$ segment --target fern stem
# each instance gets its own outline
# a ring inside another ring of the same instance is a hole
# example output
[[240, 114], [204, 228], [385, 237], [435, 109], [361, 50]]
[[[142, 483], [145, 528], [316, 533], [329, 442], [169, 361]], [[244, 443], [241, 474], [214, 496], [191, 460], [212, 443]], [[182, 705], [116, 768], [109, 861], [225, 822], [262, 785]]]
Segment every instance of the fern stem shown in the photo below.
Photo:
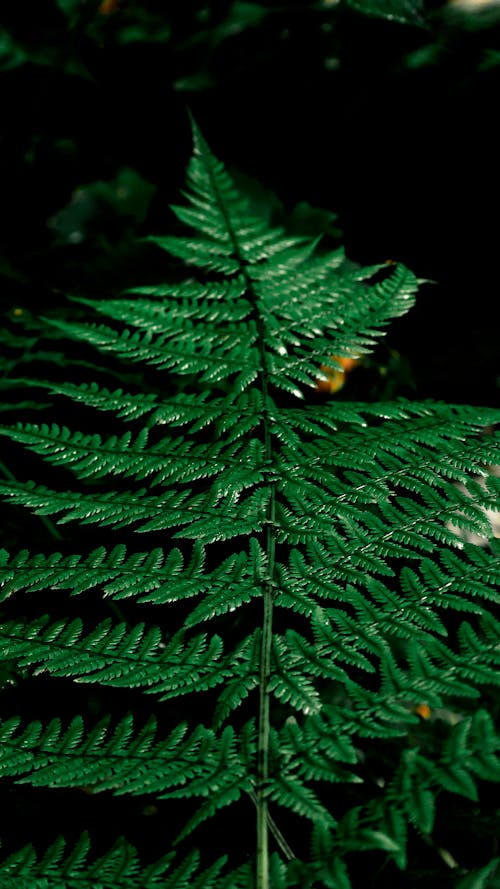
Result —
[[[275, 563], [275, 483], [270, 481], [271, 494], [267, 514], [266, 543], [265, 547], [267, 560], [267, 577], [263, 585], [263, 620], [259, 677], [259, 706], [257, 760], [256, 805], [257, 811], [256, 889], [270, 889], [269, 872], [269, 843], [270, 819], [267, 802], [269, 767], [270, 707], [269, 685], [271, 673], [271, 659], [273, 635], [273, 594]], [[266, 349], [264, 325], [253, 283], [247, 271], [245, 258], [241, 251], [239, 241], [212, 171], [208, 165], [207, 171], [231, 240], [234, 254], [238, 259], [256, 320], [258, 335], [258, 345], [261, 364], [260, 380], [263, 399], [264, 458], [266, 466], [270, 467], [272, 460], [272, 444], [268, 414], [269, 394], [269, 367]], [[198, 133], [199, 144], [203, 144], [203, 140]], [[193, 121], [193, 128], [196, 134], [196, 128]]]
[[[257, 766], [257, 838], [256, 889], [269, 889], [269, 840], [270, 820], [267, 801], [269, 770], [270, 704], [269, 684], [271, 675], [271, 659], [273, 636], [273, 593], [275, 566], [275, 482], [270, 482], [271, 494], [268, 508], [266, 536], [267, 578], [263, 587], [263, 616], [259, 684], [259, 708]], [[253, 298], [255, 312], [257, 316], [257, 325], [262, 366], [261, 385], [264, 403], [263, 419], [265, 460], [268, 467], [272, 462], [272, 443], [268, 418], [268, 367], [264, 339], [263, 323], [250, 279], [247, 279], [249, 292]]]
[[[281, 831], [272, 817], [268, 812], [267, 820], [269, 829], [277, 844], [283, 853], [287, 861], [295, 860], [296, 856]], [[254, 791], [251, 789], [248, 793], [253, 803], [257, 808], [257, 797]]]
[[[269, 683], [271, 672], [272, 628], [273, 608], [272, 581], [270, 577], [263, 588], [263, 620], [259, 685], [259, 714], [257, 764], [257, 838], [256, 889], [269, 889], [269, 816], [267, 802], [267, 785], [269, 770], [270, 701]], [[268, 525], [267, 534], [267, 552], [270, 570], [274, 565], [275, 542], [272, 525]], [[271, 522], [274, 514], [274, 489], [271, 496]]]

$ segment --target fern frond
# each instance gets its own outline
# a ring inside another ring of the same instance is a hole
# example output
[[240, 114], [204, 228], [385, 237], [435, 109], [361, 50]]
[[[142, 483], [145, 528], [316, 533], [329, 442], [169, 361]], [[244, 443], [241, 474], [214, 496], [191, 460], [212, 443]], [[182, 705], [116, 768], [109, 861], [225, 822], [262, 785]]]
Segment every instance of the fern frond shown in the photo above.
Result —
[[[141, 480], [148, 479], [152, 485], [168, 481], [189, 482], [215, 475], [226, 475], [221, 482], [225, 487], [229, 484], [228, 475], [237, 468], [243, 476], [243, 465], [259, 466], [262, 462], [262, 445], [255, 439], [245, 442], [236, 441], [225, 452], [222, 458], [217, 444], [200, 446], [174, 438], [164, 438], [152, 447], [148, 447], [148, 430], [144, 427], [133, 439], [131, 431], [127, 431], [120, 437], [113, 435], [104, 440], [97, 434], [87, 435], [56, 425], [19, 424], [14, 428], [0, 428], [0, 432], [12, 440], [23, 444], [53, 464], [70, 468], [78, 478], [100, 478], [110, 475], [120, 475]], [[254, 483], [262, 480], [262, 474], [257, 471]]]
[[124, 624], [113, 624], [108, 618], [90, 631], [85, 633], [81, 619], [52, 622], [46, 615], [28, 624], [17, 622], [6, 622], [0, 629], [0, 659], [14, 659], [19, 670], [35, 667], [33, 674], [42, 673], [115, 687], [142, 688], [148, 693], [157, 694], [162, 701], [181, 694], [200, 692], [231, 679], [235, 668], [223, 656], [221, 639], [215, 635], [209, 638], [204, 634], [185, 639], [178, 637], [165, 640], [160, 627], [139, 625], [130, 629]]
[[247, 320], [252, 315], [252, 304], [245, 298], [246, 282], [242, 275], [223, 282], [214, 282], [209, 285], [191, 281], [187, 287], [182, 284], [175, 288], [171, 288], [162, 295], [169, 297], [169, 301], [156, 302], [138, 297], [131, 299], [121, 298], [117, 300], [92, 300], [80, 297], [73, 297], [74, 302], [88, 307], [110, 319], [123, 322], [131, 326], [171, 338], [176, 335], [185, 331], [186, 320], [191, 319], [195, 329], [201, 329], [201, 324], [218, 324], [228, 332], [235, 329], [235, 325]]
[[[0, 552], [1, 602], [0, 657], [19, 681], [57, 678], [154, 695], [171, 733], [157, 731], [154, 716], [137, 730], [131, 715], [87, 728], [77, 715], [64, 730], [59, 716], [48, 723], [6, 718], [0, 730], [0, 773], [35, 787], [90, 787], [114, 795], [154, 794], [185, 813], [175, 828], [178, 845], [190, 843], [193, 831], [231, 805], [245, 818], [242, 797], [256, 805], [257, 831], [255, 876], [245, 863], [224, 876], [219, 862], [196, 876], [191, 860], [165, 875], [164, 886], [213, 886], [219, 889], [279, 889], [300, 884], [348, 889], [345, 854], [368, 850], [406, 868], [410, 831], [433, 832], [438, 794], [458, 794], [474, 802], [479, 781], [499, 781], [500, 732], [483, 707], [485, 693], [498, 685], [500, 551], [489, 526], [500, 488], [489, 467], [500, 462], [498, 410], [418, 402], [303, 402], [328, 363], [370, 352], [389, 321], [411, 308], [419, 281], [401, 264], [357, 269], [340, 250], [331, 251], [312, 239], [292, 237], [259, 218], [195, 128], [195, 152], [188, 171], [187, 206], [173, 208], [188, 234], [152, 240], [188, 267], [185, 282], [132, 289], [117, 299], [74, 298], [79, 314], [46, 320], [57, 341], [70, 340], [101, 357], [89, 382], [38, 380], [33, 385], [58, 397], [44, 421], [1, 425], [2, 438], [38, 456], [29, 465], [50, 465], [50, 487], [34, 481], [0, 481], [3, 501], [66, 525], [113, 532], [114, 541], [83, 556], [69, 536], [56, 553]], [[66, 616], [61, 594], [53, 617], [44, 595], [49, 589], [125, 601], [126, 617]], [[426, 739], [417, 715], [423, 703], [432, 712], [454, 713], [453, 723]], [[370, 763], [383, 745], [394, 758], [379, 776]], [[297, 862], [284, 833], [299, 820]], [[488, 543], [483, 551], [463, 541], [464, 534], [480, 534]], [[186, 723], [174, 709], [182, 696], [183, 713], [194, 707]], [[311, 835], [311, 861], [301, 834], [305, 826]], [[270, 854], [270, 837], [290, 865]], [[37, 873], [31, 857], [18, 874]], [[83, 887], [94, 872], [81, 863]], [[108, 412], [103, 430], [96, 425], [98, 412]], [[149, 544], [135, 552], [136, 532]], [[202, 717], [194, 708], [201, 699], [209, 712]], [[72, 408], [61, 420], [60, 405]], [[107, 381], [122, 376], [114, 390]], [[125, 868], [122, 887], [131, 885]], [[30, 390], [29, 379], [15, 382]]]
[[196, 374], [202, 383], [218, 383], [230, 379], [236, 388], [242, 389], [249, 385], [257, 378], [259, 369], [259, 358], [257, 349], [247, 350], [247, 343], [256, 343], [257, 333], [252, 324], [247, 325], [245, 331], [235, 326], [227, 336], [216, 337], [204, 328], [197, 333], [190, 325], [177, 336], [169, 337], [165, 335], [155, 337], [150, 330], [143, 334], [136, 332], [132, 333], [127, 329], [121, 332], [105, 325], [60, 321], [52, 318], [51, 324], [67, 337], [90, 345], [100, 350], [114, 354], [124, 361], [152, 366], [161, 371], [173, 371], [181, 375]]
[[166, 554], [159, 547], [147, 552], [127, 554], [126, 546], [119, 544], [108, 553], [103, 547], [96, 548], [86, 557], [75, 555], [67, 556], [57, 553], [47, 556], [40, 554], [31, 555], [24, 549], [11, 559], [5, 550], [0, 550], [0, 573], [2, 600], [20, 591], [35, 592], [46, 589], [68, 589], [74, 596], [91, 589], [102, 588], [104, 596], [117, 600], [134, 597], [141, 603], [165, 604], [204, 594], [212, 602], [220, 600], [219, 614], [237, 605], [230, 595], [231, 588], [242, 601], [256, 594], [253, 563], [244, 552], [232, 554], [211, 571], [205, 570], [205, 548], [195, 540], [191, 557], [187, 562], [180, 551], [174, 548]]
[[464, 797], [473, 801], [477, 799], [477, 775], [498, 783], [500, 779], [499, 741], [489, 716], [481, 709], [472, 716], [460, 719], [440, 741], [440, 751], [432, 757], [417, 748], [403, 750], [400, 762], [393, 779], [382, 799], [373, 800], [367, 807], [352, 810], [339, 824], [335, 845], [345, 851], [361, 851], [371, 848], [385, 849], [402, 870], [406, 865], [406, 847], [409, 824], [415, 825], [422, 833], [430, 835], [436, 816], [436, 802], [439, 795], [447, 793]]
[[13, 853], [0, 864], [0, 881], [4, 889], [63, 889], [77, 887], [84, 889], [93, 889], [97, 886], [103, 889], [147, 889], [189, 889], [193, 887], [215, 889], [217, 879], [224, 865], [224, 858], [199, 873], [199, 854], [193, 851], [180, 863], [174, 860], [174, 853], [170, 852], [154, 863], [141, 865], [136, 849], [122, 837], [112, 848], [97, 858], [90, 858], [90, 838], [86, 832], [79, 839], [69, 852], [64, 838], [60, 837], [38, 859], [32, 845], [27, 846]]
[[208, 494], [192, 495], [189, 489], [182, 491], [173, 491], [170, 495], [158, 497], [150, 495], [145, 487], [124, 493], [108, 492], [84, 495], [76, 491], [61, 493], [30, 481], [25, 483], [0, 483], [0, 495], [4, 494], [16, 505], [27, 506], [39, 515], [62, 515], [56, 520], [60, 525], [74, 520], [84, 524], [95, 524], [122, 528], [138, 522], [136, 530], [140, 532], [159, 530], [185, 525], [190, 527], [185, 531], [179, 531], [176, 536], [197, 539], [207, 543], [260, 531], [264, 522], [269, 491], [257, 489], [239, 503], [237, 494], [227, 502], [218, 502]]
[[110, 790], [115, 794], [154, 794], [161, 798], [167, 796], [177, 787], [181, 796], [204, 796], [237, 777], [238, 792], [234, 799], [251, 786], [250, 779], [234, 743], [232, 728], [226, 726], [219, 739], [213, 731], [199, 725], [189, 735], [186, 723], [177, 726], [167, 737], [156, 741], [156, 721], [153, 717], [138, 731], [134, 732], [132, 715], [128, 714], [111, 729], [107, 717], [86, 733], [81, 717], [76, 717], [64, 731], [59, 719], [55, 718], [45, 727], [39, 722], [30, 723], [18, 733], [19, 719], [10, 719], [0, 724], [0, 775], [15, 777], [21, 783], [29, 783], [35, 786], [72, 787], [92, 786], [94, 793]]

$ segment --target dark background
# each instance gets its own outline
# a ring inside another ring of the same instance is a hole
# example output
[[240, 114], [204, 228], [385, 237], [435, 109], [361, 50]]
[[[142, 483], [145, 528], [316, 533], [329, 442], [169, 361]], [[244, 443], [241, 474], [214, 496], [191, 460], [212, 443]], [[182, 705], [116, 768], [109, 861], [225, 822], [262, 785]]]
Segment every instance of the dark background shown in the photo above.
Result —
[[58, 303], [58, 292], [108, 293], [154, 276], [156, 253], [139, 244], [140, 235], [164, 232], [172, 223], [167, 204], [176, 199], [190, 151], [189, 106], [213, 149], [229, 165], [253, 177], [279, 196], [288, 212], [301, 200], [336, 212], [349, 258], [362, 264], [397, 258], [434, 284], [423, 287], [417, 309], [391, 328], [387, 348], [374, 362], [387, 366], [390, 347], [399, 353], [390, 392], [493, 405], [498, 400], [498, 335], [497, 260], [499, 188], [498, 159], [499, 22], [494, 7], [460, 7], [457, 3], [421, 5], [400, 0], [364, 0], [358, 5], [303, 2], [261, 4], [225, 2], [172, 4], [106, 0], [29, 0], [2, 8], [4, 31], [0, 44], [2, 203], [4, 238], [2, 305], [8, 314], [15, 306], [37, 311]]
[[[350, 260], [363, 264], [399, 259], [426, 280], [414, 311], [391, 326], [386, 341], [353, 377], [340, 397], [385, 398], [399, 395], [495, 406], [499, 401], [498, 210], [500, 199], [498, 116], [500, 69], [500, 6], [466, 10], [457, 5], [386, 0], [272, 3], [63, 0], [29, 0], [3, 6], [0, 15], [0, 147], [3, 245], [0, 261], [0, 311], [11, 341], [5, 359], [0, 359], [2, 394], [8, 393], [12, 377], [29, 371], [15, 356], [14, 335], [37, 335], [37, 317], [67, 311], [65, 293], [107, 297], [129, 286], [162, 280], [165, 257], [140, 239], [176, 226], [168, 204], [177, 201], [191, 149], [189, 108], [214, 152], [231, 168], [248, 176], [240, 181], [264, 213], [296, 230], [325, 231], [332, 241], [341, 233]], [[85, 791], [61, 791], [59, 812], [73, 812], [74, 824], [56, 825], [51, 792], [12, 785], [6, 787], [0, 828], [7, 850], [35, 837], [41, 849], [65, 826], [77, 836], [82, 824], [101, 825], [92, 838], [105, 849], [110, 830], [161, 854], [167, 815], [155, 819], [142, 801], [95, 797]], [[464, 866], [487, 858], [496, 847], [497, 824], [488, 820], [498, 803], [492, 798], [480, 809], [461, 799], [460, 811], [444, 813], [442, 821], [463, 850]], [[48, 718], [54, 713], [53, 682], [40, 678], [3, 691], [4, 710]], [[88, 713], [95, 719], [113, 707], [115, 690], [99, 689], [94, 697], [61, 682], [57, 710]], [[6, 546], [47, 549], [48, 534], [37, 518], [23, 516], [13, 527], [7, 510]], [[419, 878], [434, 872], [435, 886], [445, 885], [433, 850], [425, 861], [419, 848]], [[300, 201], [338, 214], [332, 226], [327, 213], [292, 212]], [[147, 716], [143, 695], [128, 693], [127, 706]], [[75, 616], [95, 604], [72, 599]], [[30, 464], [19, 468], [12, 449], [12, 468], [29, 477]], [[418, 883], [394, 873], [401, 889]], [[472, 821], [475, 826], [474, 847], [466, 845]], [[231, 831], [231, 814], [222, 816], [224, 830]], [[44, 377], [43, 358], [33, 369]], [[373, 877], [385, 886], [388, 873]]]

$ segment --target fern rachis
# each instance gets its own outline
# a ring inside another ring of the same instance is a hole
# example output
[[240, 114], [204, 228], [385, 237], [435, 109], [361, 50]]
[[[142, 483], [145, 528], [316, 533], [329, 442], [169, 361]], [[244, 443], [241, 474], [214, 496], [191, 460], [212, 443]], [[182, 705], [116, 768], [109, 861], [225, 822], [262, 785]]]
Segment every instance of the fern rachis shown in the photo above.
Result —
[[[493, 718], [477, 703], [483, 687], [497, 683], [499, 546], [483, 551], [459, 540], [455, 526], [469, 533], [489, 534], [484, 509], [498, 503], [498, 480], [485, 474], [484, 465], [499, 461], [497, 436], [480, 434], [499, 420], [499, 411], [428, 403], [307, 403], [323, 367], [369, 352], [388, 321], [411, 308], [418, 282], [404, 266], [354, 268], [341, 253], [270, 227], [250, 212], [247, 202], [195, 129], [195, 153], [188, 172], [188, 206], [173, 208], [192, 235], [152, 239], [188, 267], [185, 283], [137, 289], [114, 300], [77, 299], [78, 316], [49, 322], [60, 337], [96, 349], [95, 381], [33, 380], [31, 384], [64, 400], [96, 424], [109, 414], [114, 432], [72, 428], [55, 410], [50, 422], [4, 423], [1, 434], [50, 466], [50, 484], [5, 479], [0, 492], [13, 507], [25, 507], [65, 528], [77, 522], [91, 541], [94, 528], [106, 528], [110, 541], [83, 552], [1, 554], [0, 569], [3, 609], [0, 648], [4, 662], [15, 665], [19, 683], [38, 675], [145, 693], [157, 715], [136, 726], [131, 715], [89, 723], [78, 714], [64, 723], [6, 719], [1, 727], [0, 770], [32, 786], [91, 787], [93, 792], [195, 802], [170, 841], [184, 853], [139, 871], [144, 887], [199, 885], [222, 887], [349, 886], [348, 865], [354, 851], [376, 850], [404, 870], [408, 830], [431, 841], [439, 795], [450, 792], [474, 799], [478, 780], [500, 780], [499, 737]], [[205, 850], [197, 876], [193, 831], [231, 805], [248, 821], [247, 802], [256, 808], [255, 862], [212, 860]], [[3, 863], [4, 878], [34, 880], [73, 867], [81, 886], [94, 886], [96, 865], [87, 863], [88, 843], [83, 837], [74, 864], [65, 864], [60, 844], [40, 864], [25, 850]], [[50, 590], [95, 597], [125, 612], [84, 617], [48, 613]], [[457, 713], [456, 723], [426, 746], [413, 743], [421, 703]], [[400, 758], [373, 795], [365, 751], [380, 742], [393, 744]], [[106, 363], [147, 373], [148, 389], [112, 389], [105, 379]], [[113, 863], [130, 848], [123, 842], [102, 859], [117, 887], [137, 885], [132, 871], [119, 873]], [[21, 614], [8, 610], [21, 590], [27, 595]], [[306, 843], [299, 822], [310, 826]]]

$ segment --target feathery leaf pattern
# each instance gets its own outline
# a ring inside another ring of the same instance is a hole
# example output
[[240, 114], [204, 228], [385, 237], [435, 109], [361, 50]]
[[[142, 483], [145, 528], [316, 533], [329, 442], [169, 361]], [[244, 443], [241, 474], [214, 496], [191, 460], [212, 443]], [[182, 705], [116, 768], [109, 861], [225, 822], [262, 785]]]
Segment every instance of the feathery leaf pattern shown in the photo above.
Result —
[[[2, 438], [31, 454], [30, 466], [50, 466], [50, 484], [8, 478], [0, 482], [0, 494], [8, 506], [86, 530], [109, 529], [109, 545], [60, 552], [0, 551], [1, 602], [0, 658], [22, 682], [65, 681], [144, 693], [152, 714], [145, 722], [131, 715], [42, 720], [13, 716], [0, 724], [0, 775], [31, 787], [90, 788], [93, 793], [147, 797], [179, 813], [165, 858], [155, 865], [139, 865], [136, 852], [122, 839], [99, 859], [90, 857], [86, 834], [69, 854], [61, 838], [40, 858], [27, 846], [0, 864], [0, 882], [5, 886], [202, 887], [226, 889], [324, 885], [349, 889], [349, 854], [373, 851], [405, 869], [409, 831], [429, 839], [437, 817], [437, 798], [446, 793], [477, 800], [478, 781], [500, 781], [500, 736], [481, 700], [482, 688], [498, 684], [500, 625], [495, 616], [500, 575], [498, 544], [482, 549], [463, 542], [459, 531], [491, 536], [486, 511], [498, 504], [499, 480], [488, 474], [488, 465], [500, 461], [495, 409], [402, 401], [384, 404], [306, 401], [332, 355], [350, 358], [370, 352], [389, 321], [411, 309], [419, 281], [402, 264], [357, 269], [338, 251], [270, 226], [251, 212], [246, 199], [194, 126], [194, 155], [188, 168], [186, 204], [172, 208], [189, 233], [149, 239], [187, 267], [184, 283], [132, 289], [117, 299], [74, 298], [76, 316], [46, 320], [57, 340], [89, 346], [118, 372], [126, 363], [147, 374], [148, 387], [111, 388], [100, 381], [17, 380], [71, 405], [70, 418], [0, 425]], [[215, 855], [193, 851], [207, 824], [216, 824], [229, 806], [250, 838], [256, 814], [256, 838], [244, 857], [232, 852], [216, 830]], [[369, 751], [378, 743], [397, 744], [397, 768], [370, 791]], [[421, 703], [456, 715], [440, 734], [417, 745]], [[124, 616], [76, 617], [68, 604], [91, 597], [127, 611]], [[81, 410], [82, 428], [72, 428], [71, 416]]]

